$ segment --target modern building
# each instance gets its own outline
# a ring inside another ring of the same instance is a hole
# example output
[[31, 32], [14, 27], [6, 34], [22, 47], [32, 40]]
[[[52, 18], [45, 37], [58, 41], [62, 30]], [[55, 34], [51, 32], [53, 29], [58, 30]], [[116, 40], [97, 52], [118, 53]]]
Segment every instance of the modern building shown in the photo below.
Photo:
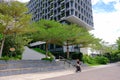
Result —
[[[32, 15], [32, 20], [35, 21], [37, 21], [41, 19], [47, 19], [59, 21], [62, 23], [74, 23], [79, 25], [80, 26], [84, 27], [88, 30], [92, 30], [93, 28], [94, 23], [93, 25], [92, 7], [91, 0], [30, 0], [27, 6], [28, 6], [29, 10], [29, 13], [32, 13], [33, 17]], [[70, 47], [70, 51], [75, 51], [73, 46], [68, 46]], [[64, 50], [65, 53], [66, 51], [65, 45], [62, 49], [58, 49], [58, 51], [60, 50]], [[55, 48], [55, 44], [54, 46], [52, 45], [51, 45], [52, 48]], [[57, 48], [60, 48], [58, 45]], [[51, 47], [50, 50], [52, 51]]]
[[41, 19], [53, 19], [59, 21], [64, 21], [64, 20], [69, 22], [79, 24], [81, 26], [85, 27], [90, 30], [93, 29], [93, 22], [92, 9], [91, 0], [30, 0], [29, 4], [28, 2], [29, 13], [30, 11], [33, 15], [32, 19], [33, 21], [37, 21]]

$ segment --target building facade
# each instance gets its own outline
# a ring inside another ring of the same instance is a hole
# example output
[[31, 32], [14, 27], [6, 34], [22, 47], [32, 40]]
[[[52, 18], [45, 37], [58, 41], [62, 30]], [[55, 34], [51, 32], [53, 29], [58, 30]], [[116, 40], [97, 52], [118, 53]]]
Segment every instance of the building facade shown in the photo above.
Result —
[[[78, 24], [80, 26], [84, 27], [88, 30], [92, 30], [93, 28], [93, 20], [92, 7], [91, 0], [30, 0], [27, 6], [28, 6], [29, 9], [29, 13], [32, 13], [33, 17], [32, 15], [32, 21], [37, 21], [41, 19], [46, 19], [60, 21], [62, 23], [71, 23]], [[51, 51], [58, 50], [58, 51], [63, 50], [64, 52], [66, 51], [66, 47], [64, 46], [61, 50], [60, 46], [50, 45], [51, 46], [50, 49]], [[74, 46], [69, 46], [70, 51], [73, 52], [75, 51]], [[53, 49], [55, 48], [57, 47], [57, 49]]]
[[41, 19], [51, 19], [49, 20], [53, 19], [57, 21], [61, 21], [60, 22], [64, 21], [64, 20], [69, 22], [71, 23], [75, 23], [80, 25], [81, 26], [85, 27], [90, 30], [93, 29], [93, 22], [92, 9], [91, 0], [30, 0], [30, 1], [27, 6], [28, 6], [29, 10], [29, 12], [33, 14], [32, 20], [35, 21], [37, 21]]

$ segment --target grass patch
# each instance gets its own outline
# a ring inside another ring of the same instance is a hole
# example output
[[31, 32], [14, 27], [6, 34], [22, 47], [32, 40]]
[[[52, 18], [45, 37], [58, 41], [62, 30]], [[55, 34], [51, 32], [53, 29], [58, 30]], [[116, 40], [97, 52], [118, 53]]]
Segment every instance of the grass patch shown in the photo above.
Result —
[[[41, 60], [47, 60], [52, 61], [54, 59], [54, 55], [50, 52], [49, 51], [47, 55], [49, 55], [47, 56], [51, 58], [44, 58]], [[39, 48], [34, 48], [32, 49], [42, 54], [46, 55], [46, 51], [42, 50]]]
[[84, 63], [87, 64], [89, 66], [98, 66], [102, 64], [92, 64]]
[[31, 48], [34, 50], [40, 53], [45, 55], [46, 53], [47, 52], [38, 48]]

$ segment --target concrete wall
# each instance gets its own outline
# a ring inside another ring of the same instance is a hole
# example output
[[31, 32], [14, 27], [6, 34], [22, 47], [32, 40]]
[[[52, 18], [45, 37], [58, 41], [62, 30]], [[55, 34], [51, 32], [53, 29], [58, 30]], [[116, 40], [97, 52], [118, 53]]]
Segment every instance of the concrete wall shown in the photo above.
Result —
[[15, 75], [20, 74], [34, 73], [37, 72], [44, 72], [48, 71], [61, 70], [65, 69], [63, 65], [62, 67], [61, 64], [54, 61], [50, 62], [51, 61], [39, 60], [10, 60], [8, 61], [0, 60], [0, 77], [3, 76]]

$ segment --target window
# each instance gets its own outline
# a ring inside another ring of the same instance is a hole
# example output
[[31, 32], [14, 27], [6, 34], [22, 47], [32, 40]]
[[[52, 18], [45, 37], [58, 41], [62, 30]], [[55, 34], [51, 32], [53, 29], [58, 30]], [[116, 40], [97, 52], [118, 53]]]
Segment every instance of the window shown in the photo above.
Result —
[[62, 15], [58, 15], [58, 20], [60, 20], [61, 16]]
[[54, 18], [55, 22], [57, 19], [55, 16]]
[[66, 8], [69, 8], [69, 3], [66, 3]]
[[55, 3], [54, 5], [55, 9], [57, 7], [57, 3]]
[[65, 17], [65, 12], [63, 10], [61, 13], [61, 17]]
[[57, 13], [57, 11], [55, 9], [54, 12], [55, 16]]
[[71, 15], [69, 13], [71, 12], [67, 11], [66, 13], [66, 17], [67, 16]]
[[78, 6], [78, 10], [80, 11], [80, 6]]
[[74, 10], [72, 8], [71, 13], [71, 15], [74, 15]]
[[83, 13], [83, 8], [81, 8], [81, 13]]
[[77, 3], [75, 3], [75, 7], [77, 10]]
[[71, 3], [71, 7], [73, 7], [73, 1], [71, 1], [70, 5]]
[[50, 7], [51, 10], [53, 7], [53, 2]]
[[64, 9], [65, 7], [64, 3], [61, 5], [61, 9]]
[[58, 9], [58, 13], [61, 11], [60, 6]]
[[79, 13], [79, 18], [81, 18], [81, 15]]
[[75, 11], [75, 15], [76, 17], [78, 13], [76, 12], [78, 11]]
[[50, 49], [54, 49], [54, 44], [50, 44]]
[[82, 15], [82, 20], [84, 20], [84, 17]]
[[53, 10], [51, 10], [50, 16], [53, 15]]

